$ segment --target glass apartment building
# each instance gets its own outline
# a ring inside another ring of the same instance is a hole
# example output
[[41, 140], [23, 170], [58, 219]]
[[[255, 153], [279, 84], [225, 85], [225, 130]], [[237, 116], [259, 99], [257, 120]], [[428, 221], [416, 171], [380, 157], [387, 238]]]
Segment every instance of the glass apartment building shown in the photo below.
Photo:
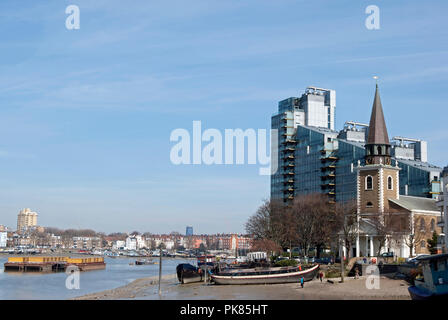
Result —
[[[273, 154], [278, 160], [278, 170], [271, 178], [271, 199], [289, 203], [296, 195], [319, 192], [327, 194], [331, 202], [344, 201], [356, 198], [356, 172], [353, 168], [359, 164], [364, 165], [365, 150], [364, 146], [368, 132], [368, 125], [354, 122], [346, 122], [343, 131], [334, 131], [335, 94], [333, 90], [311, 88], [300, 98], [293, 97], [279, 102], [279, 112], [273, 115], [271, 119], [271, 129], [278, 129], [278, 152]], [[442, 169], [426, 162], [427, 154], [425, 141], [395, 137], [396, 142], [392, 145], [393, 163], [397, 161], [400, 168], [400, 194], [423, 197], [435, 197], [440, 191], [440, 174]], [[405, 145], [404, 141], [412, 142]], [[309, 111], [314, 114], [308, 116]]]

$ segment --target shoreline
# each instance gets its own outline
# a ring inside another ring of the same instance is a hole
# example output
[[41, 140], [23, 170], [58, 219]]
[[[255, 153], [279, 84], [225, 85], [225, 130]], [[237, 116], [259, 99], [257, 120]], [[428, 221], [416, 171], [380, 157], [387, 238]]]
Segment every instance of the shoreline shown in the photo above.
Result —
[[[158, 276], [138, 279], [126, 285], [113, 289], [72, 298], [69, 300], [125, 300], [129, 299], [146, 300], [234, 300], [238, 299], [253, 300], [411, 300], [407, 289], [409, 285], [403, 280], [392, 279], [384, 276], [380, 276], [380, 289], [368, 289], [366, 284], [368, 280], [364, 276], [358, 279], [346, 278], [344, 283], [339, 283], [340, 278], [326, 279], [322, 282], [316, 279], [305, 283], [304, 289], [297, 283], [258, 285], [220, 285], [206, 284], [198, 282], [182, 285], [178, 283], [176, 273], [162, 276], [162, 295], [158, 296]], [[334, 283], [326, 282], [331, 279]]]

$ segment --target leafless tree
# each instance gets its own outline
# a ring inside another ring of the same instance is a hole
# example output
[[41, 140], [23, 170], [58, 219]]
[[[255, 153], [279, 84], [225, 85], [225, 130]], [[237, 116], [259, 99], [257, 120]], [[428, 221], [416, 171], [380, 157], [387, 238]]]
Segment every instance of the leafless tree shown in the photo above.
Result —
[[184, 238], [185, 240], [185, 245], [187, 249], [192, 249], [193, 247], [194, 240], [192, 236], [188, 236]]
[[275, 201], [264, 200], [262, 205], [258, 208], [255, 214], [251, 216], [245, 225], [246, 232], [253, 236], [254, 240], [268, 239], [274, 241], [278, 244], [282, 241], [283, 235], [283, 226], [282, 216], [285, 212], [285, 208], [282, 204]]
[[357, 232], [357, 206], [355, 200], [350, 200], [352, 201], [340, 202], [335, 204], [334, 212], [335, 226], [337, 230], [339, 230], [338, 239], [340, 233], [342, 236], [342, 241], [343, 241], [347, 251], [347, 257], [351, 257], [351, 249], [353, 244], [356, 240]]
[[418, 217], [414, 217], [414, 220], [407, 224], [406, 233], [405, 231], [404, 240], [405, 244], [409, 247], [410, 251], [410, 255], [412, 258], [416, 252], [417, 246], [421, 241], [425, 240], [425, 230], [420, 230], [418, 224]]
[[311, 245], [323, 246], [329, 239], [331, 233], [333, 232], [335, 225], [331, 218], [334, 213], [328, 199], [325, 195], [318, 193], [297, 196], [294, 200], [290, 209], [290, 215], [287, 220], [287, 227], [283, 234], [299, 244], [303, 251], [304, 255], [308, 255], [308, 252]]
[[270, 254], [270, 255], [279, 254], [282, 250], [282, 248], [275, 242], [271, 240], [267, 239], [261, 239], [257, 240], [254, 240], [253, 244], [252, 245], [252, 251], [264, 251]]

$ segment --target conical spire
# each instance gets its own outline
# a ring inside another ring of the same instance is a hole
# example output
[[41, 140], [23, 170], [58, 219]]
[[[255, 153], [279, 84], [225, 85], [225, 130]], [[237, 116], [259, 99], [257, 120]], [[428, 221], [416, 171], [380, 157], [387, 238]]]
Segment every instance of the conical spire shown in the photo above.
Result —
[[384, 117], [381, 101], [379, 93], [378, 85], [377, 83], [376, 90], [372, 110], [369, 126], [369, 131], [367, 143], [369, 145], [390, 145], [387, 129], [385, 122]]

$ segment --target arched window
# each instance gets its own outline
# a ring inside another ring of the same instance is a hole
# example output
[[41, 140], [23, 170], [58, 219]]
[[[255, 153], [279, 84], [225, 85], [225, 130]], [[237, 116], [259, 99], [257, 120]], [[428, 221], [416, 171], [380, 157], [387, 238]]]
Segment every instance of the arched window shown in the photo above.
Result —
[[366, 179], [366, 184], [365, 189], [368, 190], [372, 190], [373, 188], [373, 180], [372, 176], [367, 176]]
[[372, 202], [367, 202], [366, 207], [368, 208], [372, 208], [373, 206]]
[[388, 190], [393, 190], [393, 178], [390, 176], [388, 176], [387, 182], [387, 186]]
[[422, 240], [420, 244], [421, 249], [422, 248], [425, 248], [425, 244], [426, 245], [424, 240]]
[[421, 231], [425, 231], [425, 222], [423, 218], [420, 218], [420, 229]]
[[377, 147], [378, 153], [378, 155], [382, 155], [382, 150], [381, 146], [379, 146]]
[[431, 219], [431, 232], [434, 232], [435, 230], [435, 220], [433, 219]]

